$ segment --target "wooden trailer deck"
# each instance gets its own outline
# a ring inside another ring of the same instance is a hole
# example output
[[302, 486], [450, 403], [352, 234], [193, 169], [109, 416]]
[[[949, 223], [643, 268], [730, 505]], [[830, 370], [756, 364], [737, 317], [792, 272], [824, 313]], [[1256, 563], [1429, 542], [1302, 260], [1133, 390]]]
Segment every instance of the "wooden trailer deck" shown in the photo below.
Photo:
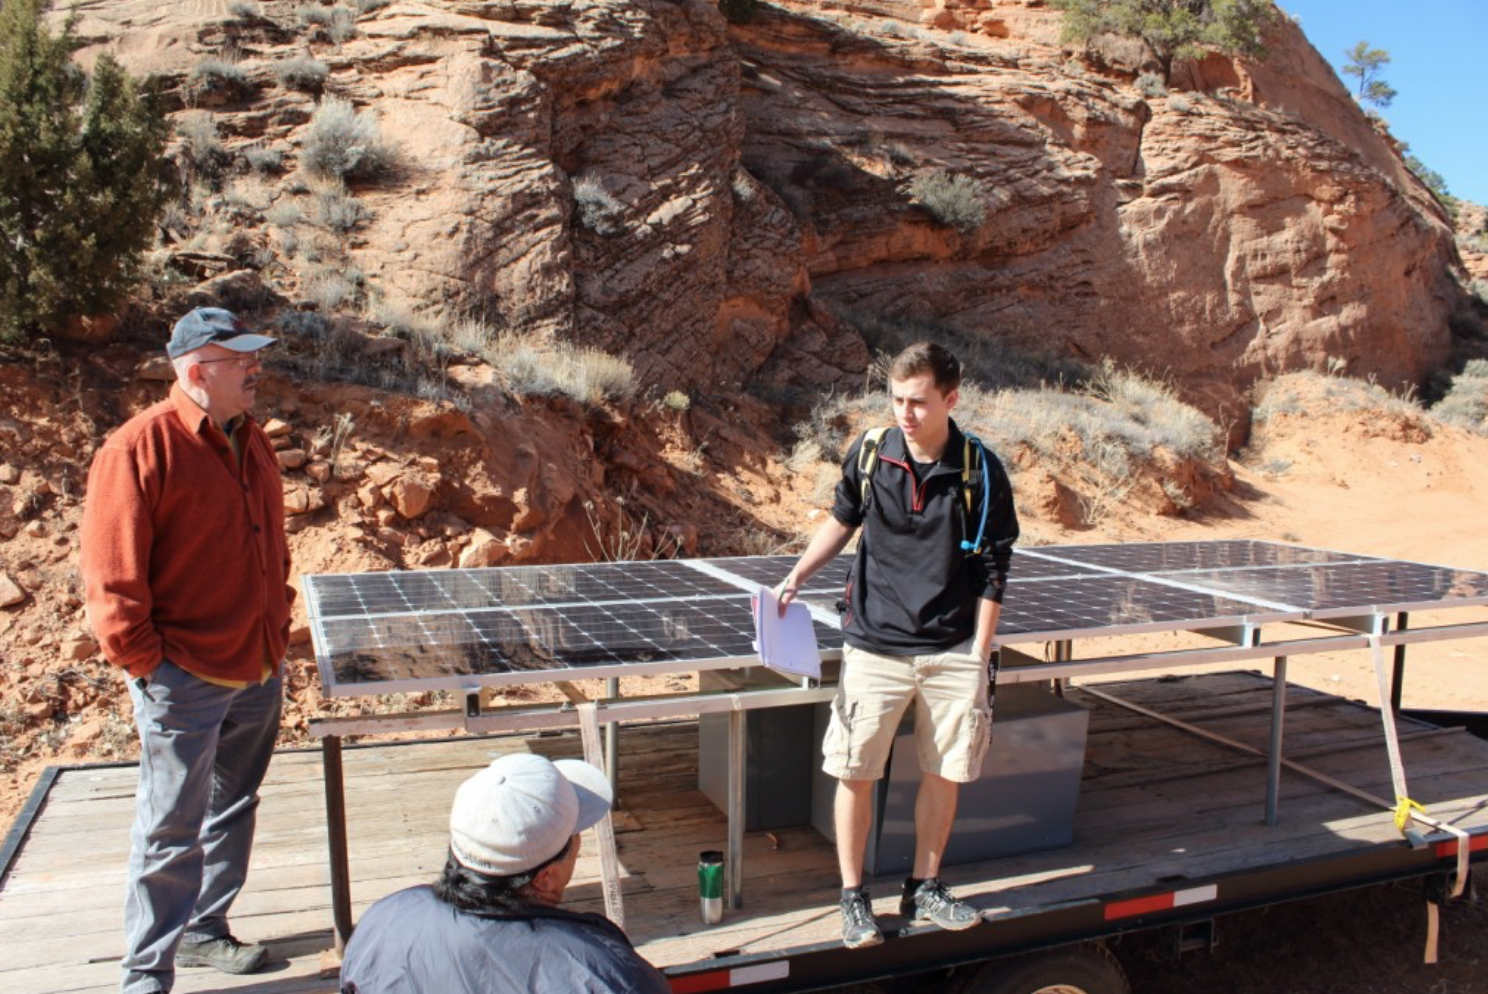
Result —
[[[1058, 850], [955, 867], [946, 874], [960, 893], [997, 918], [976, 931], [1010, 926], [1034, 911], [1267, 867], [1306, 864], [1402, 844], [1388, 813], [1296, 773], [1284, 772], [1279, 826], [1264, 826], [1265, 763], [1072, 689], [1069, 697], [1093, 710], [1073, 845]], [[744, 908], [709, 930], [698, 924], [695, 861], [697, 851], [724, 846], [726, 818], [696, 788], [697, 726], [688, 721], [623, 730], [620, 749], [622, 807], [616, 821], [628, 930], [646, 957], [665, 967], [722, 953], [766, 951], [835, 941], [838, 931], [836, 862], [829, 844], [808, 827], [748, 833]], [[65, 770], [55, 779], [0, 891], [0, 990], [22, 994], [116, 990], [124, 879], [136, 770], [132, 765]], [[239, 979], [199, 969], [180, 972], [176, 991], [334, 991], [335, 982], [318, 977], [319, 953], [332, 942], [320, 752], [300, 751], [277, 756], [265, 785], [252, 873], [232, 919], [240, 937], [269, 943], [276, 959], [267, 972]], [[554, 757], [580, 754], [576, 733], [537, 737], [463, 738], [347, 749], [345, 763], [354, 912], [393, 890], [431, 879], [443, 863], [449, 805], [457, 784], [496, 753], [528, 749]], [[1288, 690], [1286, 757], [1383, 797], [1392, 793], [1379, 716], [1375, 710], [1308, 689]], [[1412, 796], [1436, 816], [1467, 831], [1488, 831], [1488, 741], [1402, 719], [1399, 726]], [[1252, 673], [1235, 673], [1103, 684], [1100, 689], [1264, 750], [1269, 732], [1271, 683]], [[589, 838], [570, 895], [571, 907], [602, 911], [597, 860]], [[878, 884], [875, 910], [894, 928], [898, 880]]]

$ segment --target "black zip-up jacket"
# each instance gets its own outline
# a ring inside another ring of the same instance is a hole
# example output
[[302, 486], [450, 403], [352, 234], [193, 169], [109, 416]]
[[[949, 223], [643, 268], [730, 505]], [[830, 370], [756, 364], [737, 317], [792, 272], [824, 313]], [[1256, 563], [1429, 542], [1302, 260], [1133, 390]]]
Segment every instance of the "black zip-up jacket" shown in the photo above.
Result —
[[831, 514], [847, 528], [863, 528], [845, 592], [844, 639], [853, 646], [885, 655], [914, 655], [945, 650], [975, 635], [978, 598], [1001, 602], [1018, 527], [1010, 483], [1002, 465], [989, 450], [985, 450], [990, 487], [985, 498], [990, 500], [982, 555], [962, 551], [960, 542], [974, 540], [981, 511], [982, 487], [978, 479], [974, 506], [968, 513], [961, 490], [965, 438], [954, 422], [940, 460], [923, 480], [917, 480], [901, 430], [892, 428], [883, 435], [865, 514], [859, 464], [863, 435], [854, 442], [844, 461]]

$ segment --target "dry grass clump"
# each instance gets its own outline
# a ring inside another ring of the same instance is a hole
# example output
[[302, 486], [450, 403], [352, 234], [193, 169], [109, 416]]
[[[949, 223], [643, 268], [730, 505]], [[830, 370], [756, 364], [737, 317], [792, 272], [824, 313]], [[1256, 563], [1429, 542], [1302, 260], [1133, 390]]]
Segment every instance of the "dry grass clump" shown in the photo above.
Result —
[[1453, 377], [1449, 389], [1443, 398], [1430, 411], [1438, 420], [1465, 428], [1477, 434], [1488, 435], [1488, 360], [1476, 359], [1468, 362], [1461, 373]]
[[552, 339], [506, 332], [498, 337], [494, 347], [485, 357], [501, 374], [509, 391], [516, 396], [566, 396], [584, 404], [598, 404], [604, 401], [618, 401], [634, 396], [637, 386], [634, 368], [627, 360], [593, 348], [578, 347]]
[[[1085, 524], [1096, 525], [1146, 476], [1156, 476], [1156, 485], [1180, 512], [1192, 506], [1192, 499], [1167, 475], [1175, 461], [1219, 459], [1222, 455], [1222, 429], [1202, 413], [1179, 399], [1171, 385], [1107, 362], [1081, 383], [988, 389], [976, 383], [969, 365], [954, 415], [957, 423], [1005, 460], [1024, 450], [1033, 453], [1078, 494]], [[892, 423], [890, 404], [884, 390], [870, 389], [856, 396], [831, 396], [794, 427], [799, 440], [786, 462], [796, 474], [813, 473], [813, 500], [829, 500], [836, 477], [835, 463], [844, 458], [851, 441], [868, 427]]]
[[[1376, 410], [1398, 415], [1419, 416], [1422, 412], [1420, 405], [1409, 396], [1398, 396], [1376, 383], [1360, 379], [1309, 371], [1300, 371], [1283, 375], [1263, 385], [1251, 415], [1257, 424], [1263, 424], [1280, 415], [1303, 414], [1321, 411], [1345, 411]], [[1337, 373], [1343, 369], [1340, 363], [1333, 366]]]

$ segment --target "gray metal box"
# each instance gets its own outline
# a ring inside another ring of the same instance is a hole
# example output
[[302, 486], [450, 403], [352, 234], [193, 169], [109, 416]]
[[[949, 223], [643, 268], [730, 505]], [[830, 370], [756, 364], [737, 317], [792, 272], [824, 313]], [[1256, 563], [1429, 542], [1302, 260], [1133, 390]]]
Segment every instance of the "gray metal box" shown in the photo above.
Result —
[[[808, 824], [811, 820], [812, 756], [820, 757], [820, 742], [813, 739], [815, 705], [805, 705], [743, 711], [745, 730], [745, 830], [753, 831]], [[728, 783], [728, 714], [706, 714], [699, 716], [699, 789], [720, 809], [727, 811]], [[780, 677], [761, 667], [742, 671], [702, 671], [699, 675], [700, 691], [731, 691], [786, 685]]]
[[[1058, 847], [1071, 843], [1089, 719], [1087, 710], [1036, 686], [1015, 684], [997, 690], [992, 743], [984, 760], [980, 778], [960, 789], [957, 812], [943, 866]], [[875, 812], [865, 857], [865, 873], [872, 875], [907, 875], [912, 867], [914, 843], [913, 810], [920, 774], [913, 734], [913, 707], [898, 731], [886, 774], [875, 793]], [[812, 808], [812, 824], [830, 840], [835, 839], [831, 808], [837, 780], [820, 772], [821, 744], [829, 710], [825, 705], [817, 707]]]

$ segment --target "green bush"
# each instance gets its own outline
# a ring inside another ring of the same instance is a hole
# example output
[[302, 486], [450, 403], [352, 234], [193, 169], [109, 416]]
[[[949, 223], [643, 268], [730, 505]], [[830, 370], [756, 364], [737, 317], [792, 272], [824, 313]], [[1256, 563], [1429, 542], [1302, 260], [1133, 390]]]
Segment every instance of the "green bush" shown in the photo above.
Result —
[[0, 6], [0, 246], [0, 338], [16, 341], [51, 332], [75, 317], [103, 314], [117, 306], [137, 282], [161, 212], [172, 192], [164, 151], [170, 126], [153, 82], [140, 87], [107, 52], [99, 56], [91, 74], [84, 74], [70, 58], [78, 43], [71, 17], [56, 36], [47, 27], [48, 0], [8, 0]]
[[231, 18], [240, 21], [249, 22], [260, 19], [262, 15], [261, 8], [255, 3], [244, 0], [234, 0], [229, 4], [228, 11]]
[[274, 65], [273, 72], [282, 86], [290, 89], [314, 93], [321, 89], [328, 75], [328, 68], [324, 63], [309, 56], [295, 56], [280, 61]]
[[334, 97], [326, 97], [312, 116], [299, 159], [303, 167], [315, 175], [345, 180], [374, 180], [388, 177], [398, 170], [399, 153], [396, 147], [382, 137], [376, 115], [369, 111], [357, 112], [350, 102]]
[[911, 183], [910, 191], [913, 201], [923, 208], [938, 222], [968, 234], [976, 231], [985, 222], [987, 189], [981, 181], [971, 177], [942, 170], [919, 174]]
[[1209, 50], [1259, 60], [1267, 58], [1264, 40], [1278, 14], [1272, 0], [1051, 0], [1051, 6], [1063, 12], [1062, 32], [1066, 41], [1087, 43], [1097, 35], [1107, 33], [1140, 38], [1150, 46], [1162, 66], [1164, 79], [1171, 79], [1173, 63], [1179, 59], [1199, 59]]

